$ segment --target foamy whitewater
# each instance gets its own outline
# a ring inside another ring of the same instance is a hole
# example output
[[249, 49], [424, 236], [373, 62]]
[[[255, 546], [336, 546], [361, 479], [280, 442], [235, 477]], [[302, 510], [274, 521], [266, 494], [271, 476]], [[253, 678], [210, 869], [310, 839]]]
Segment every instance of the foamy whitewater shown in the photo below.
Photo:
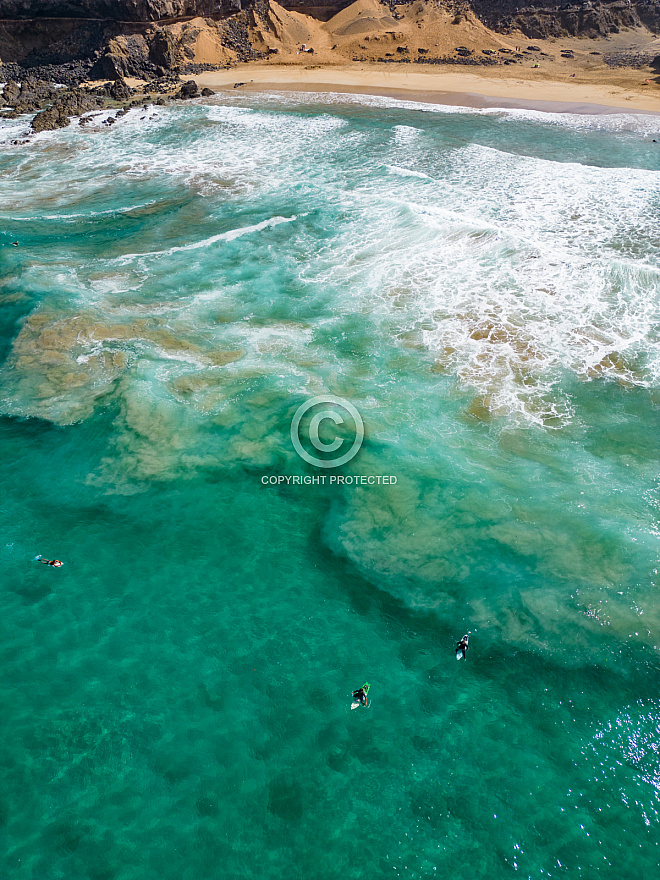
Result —
[[[385, 877], [624, 877], [657, 873], [660, 808], [659, 598], [660, 311], [660, 116], [586, 116], [446, 107], [374, 97], [291, 93], [220, 95], [203, 102], [133, 111], [111, 127], [74, 125], [15, 146], [28, 121], [0, 121], [0, 417], [2, 620], [0, 863], [3, 877], [120, 880], [277, 877], [326, 880]], [[344, 398], [356, 406], [366, 426], [363, 448], [340, 475], [396, 475], [395, 485], [264, 485], [263, 477], [319, 474], [296, 454], [290, 424], [299, 405], [321, 394]], [[350, 712], [350, 691], [370, 681], [371, 708]], [[454, 662], [454, 643], [471, 631], [467, 661]], [[61, 570], [34, 562], [39, 553], [66, 561]]]

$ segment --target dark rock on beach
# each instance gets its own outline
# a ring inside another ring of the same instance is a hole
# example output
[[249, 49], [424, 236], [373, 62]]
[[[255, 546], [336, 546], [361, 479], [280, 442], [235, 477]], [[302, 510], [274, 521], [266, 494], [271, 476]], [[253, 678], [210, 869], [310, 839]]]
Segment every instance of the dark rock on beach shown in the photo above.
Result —
[[119, 78], [113, 83], [108, 90], [109, 97], [116, 101], [123, 101], [132, 96], [133, 91], [127, 84], [123, 78]]
[[14, 62], [0, 62], [0, 82], [17, 81], [21, 82], [27, 78], [42, 81], [51, 84], [56, 83], [61, 85], [74, 86], [87, 79], [92, 62], [87, 59], [58, 65], [51, 64], [39, 65], [26, 64], [25, 66]]
[[180, 52], [177, 44], [172, 34], [163, 29], [158, 29], [151, 40], [149, 52], [150, 60], [162, 71], [173, 70], [177, 70], [180, 63]]
[[109, 41], [98, 57], [89, 74], [89, 78], [119, 79], [128, 76], [145, 79], [166, 75], [170, 72], [178, 72], [181, 62], [179, 45], [172, 34], [163, 28], [156, 28], [152, 26], [142, 34], [119, 35]]
[[613, 68], [628, 68], [641, 69], [650, 66], [657, 71], [656, 59], [660, 56], [655, 56], [649, 53], [639, 52], [632, 50], [605, 54], [603, 58], [604, 63]]
[[197, 84], [194, 80], [189, 80], [182, 85], [180, 89], [176, 94], [175, 97], [179, 99], [190, 99], [199, 97], [199, 90]]

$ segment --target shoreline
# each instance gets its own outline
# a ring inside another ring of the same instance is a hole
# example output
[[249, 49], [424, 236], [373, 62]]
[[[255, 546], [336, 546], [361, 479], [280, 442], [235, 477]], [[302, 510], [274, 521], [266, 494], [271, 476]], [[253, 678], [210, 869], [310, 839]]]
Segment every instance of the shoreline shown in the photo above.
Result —
[[240, 83], [241, 90], [332, 92], [343, 94], [365, 94], [402, 100], [486, 109], [517, 109], [544, 112], [600, 115], [629, 113], [660, 116], [660, 102], [656, 96], [603, 83], [565, 82], [538, 77], [523, 80], [518, 76], [498, 76], [453, 71], [423, 72], [398, 69], [392, 70], [393, 65], [362, 65], [319, 66], [315, 67], [263, 65], [245, 63], [229, 69], [206, 72], [191, 76], [200, 86], [220, 90], [234, 90], [235, 83]]

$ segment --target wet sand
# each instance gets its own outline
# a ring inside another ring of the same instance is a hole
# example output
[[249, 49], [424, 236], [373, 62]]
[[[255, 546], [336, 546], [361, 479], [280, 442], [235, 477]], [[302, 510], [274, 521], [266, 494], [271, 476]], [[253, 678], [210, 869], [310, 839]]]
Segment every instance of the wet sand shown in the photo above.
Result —
[[[316, 91], [331, 91], [350, 94], [370, 94], [424, 102], [484, 108], [534, 109], [547, 112], [599, 113], [632, 112], [660, 113], [660, 103], [655, 85], [647, 86], [648, 94], [641, 90], [594, 82], [565, 82], [547, 79], [537, 75], [522, 80], [518, 72], [509, 76], [504, 71], [481, 73], [435, 70], [431, 72], [410, 71], [410, 65], [379, 64], [312, 67], [308, 68], [298, 66], [242, 64], [229, 69], [203, 73], [194, 77], [200, 86], [215, 89], [233, 89], [236, 82], [241, 84], [240, 89]], [[644, 74], [636, 72], [641, 84]]]

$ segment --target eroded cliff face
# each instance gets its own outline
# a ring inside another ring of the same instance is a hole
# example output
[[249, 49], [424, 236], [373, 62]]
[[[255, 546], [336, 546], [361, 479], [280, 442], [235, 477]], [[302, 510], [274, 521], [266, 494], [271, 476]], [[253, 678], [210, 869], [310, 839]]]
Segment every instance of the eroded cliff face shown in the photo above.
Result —
[[660, 33], [660, 2], [653, 0], [582, 0], [557, 4], [544, 0], [474, 0], [470, 0], [471, 8], [487, 26], [504, 33], [519, 29], [528, 37], [540, 39], [545, 37], [578, 36], [596, 37], [618, 32], [622, 29], [645, 26], [655, 33]]
[[188, 16], [224, 15], [242, 9], [242, 0], [0, 0], [0, 18], [8, 19], [51, 18], [94, 18], [120, 22], [151, 22]]
[[[0, 62], [32, 65], [59, 65], [78, 60], [93, 60], [115, 54], [139, 57], [143, 72], [152, 72], [143, 66], [152, 63], [170, 69], [176, 65], [174, 55], [165, 44], [168, 40], [161, 33], [155, 37], [154, 26], [168, 27], [193, 18], [207, 19], [212, 30], [214, 22], [230, 19], [260, 5], [261, 0], [0, 0]], [[351, 4], [351, 0], [291, 0], [288, 7], [324, 20]], [[131, 60], [123, 64], [123, 75], [140, 75]], [[98, 75], [111, 75], [114, 63], [111, 59], [100, 63], [105, 72]], [[119, 50], [115, 41], [120, 37]]]
[[[176, 71], [180, 65], [199, 60], [191, 47], [204, 29], [210, 63], [250, 60], [268, 51], [268, 46], [253, 45], [248, 35], [252, 17], [267, 0], [0, 0], [0, 61], [30, 67], [83, 62], [99, 78], [163, 75], [164, 71]], [[644, 25], [655, 33], [660, 33], [660, 0], [573, 0], [557, 6], [552, 0], [439, 0], [380, 0], [383, 13], [396, 15], [426, 7], [459, 13], [471, 10], [487, 27], [504, 34], [519, 30], [530, 39], [581, 35], [593, 38]], [[281, 5], [287, 10], [325, 21], [351, 4], [351, 0], [283, 0]]]

